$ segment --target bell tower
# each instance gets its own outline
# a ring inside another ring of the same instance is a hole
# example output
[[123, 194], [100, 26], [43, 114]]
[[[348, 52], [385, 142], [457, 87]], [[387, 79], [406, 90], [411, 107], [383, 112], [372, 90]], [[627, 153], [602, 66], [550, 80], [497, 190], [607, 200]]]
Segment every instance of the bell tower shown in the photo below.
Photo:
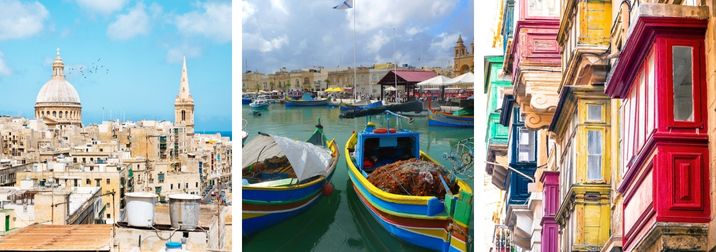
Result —
[[190, 93], [186, 63], [186, 59], [184, 57], [182, 67], [180, 85], [179, 92], [175, 99], [175, 126], [183, 126], [187, 128], [187, 134], [193, 135], [194, 131], [194, 102], [193, 98]]

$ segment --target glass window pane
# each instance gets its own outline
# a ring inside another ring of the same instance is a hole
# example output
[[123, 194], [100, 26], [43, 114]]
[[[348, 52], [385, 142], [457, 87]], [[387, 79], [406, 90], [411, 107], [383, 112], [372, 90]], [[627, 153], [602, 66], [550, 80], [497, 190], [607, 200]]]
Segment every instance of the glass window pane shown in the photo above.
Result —
[[646, 109], [648, 113], [647, 130], [647, 135], [654, 129], [655, 115], [654, 111], [656, 110], [655, 103], [656, 96], [655, 89], [655, 74], [654, 57], [650, 55], [649, 59], [648, 74], [648, 95], [647, 93], [648, 101], [648, 106]]
[[588, 162], [587, 178], [591, 180], [596, 179], [601, 179], [602, 177], [601, 173], [602, 151], [602, 136], [601, 131], [594, 130], [590, 130], [588, 133]]
[[598, 104], [588, 104], [588, 111], [587, 120], [593, 122], [601, 122], [602, 120], [602, 106]]
[[694, 121], [692, 73], [692, 48], [685, 46], [674, 46], [672, 49], [672, 61], [673, 70], [672, 72], [673, 82], [674, 120], [677, 121]]

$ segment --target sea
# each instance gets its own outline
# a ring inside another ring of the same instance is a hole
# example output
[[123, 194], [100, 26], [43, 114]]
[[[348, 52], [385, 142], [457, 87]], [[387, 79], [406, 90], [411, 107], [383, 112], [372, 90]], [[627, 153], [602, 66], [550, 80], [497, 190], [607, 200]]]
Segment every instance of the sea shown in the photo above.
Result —
[[[318, 203], [299, 215], [243, 239], [242, 251], [425, 251], [425, 249], [409, 244], [390, 235], [373, 217], [359, 200], [351, 185], [345, 162], [339, 162], [332, 179], [335, 190], [330, 196], [322, 197]], [[367, 122], [367, 118], [339, 119], [339, 108], [323, 107], [315, 107], [285, 108], [283, 104], [273, 104], [266, 110], [261, 110], [259, 115], [255, 115], [247, 104], [242, 106], [242, 115], [245, 125], [243, 129], [249, 134], [247, 144], [259, 132], [283, 136], [299, 140], [305, 140], [312, 135], [319, 118], [324, 128], [324, 133], [329, 139], [334, 137], [341, 152], [351, 132], [363, 130]], [[417, 117], [412, 124], [402, 123], [403, 127], [422, 133], [420, 139], [421, 149], [446, 166], [451, 164], [444, 156], [463, 139], [473, 137], [473, 128], [428, 127], [426, 117]], [[383, 116], [374, 116], [373, 121], [381, 125]], [[472, 186], [474, 180], [466, 179]]]

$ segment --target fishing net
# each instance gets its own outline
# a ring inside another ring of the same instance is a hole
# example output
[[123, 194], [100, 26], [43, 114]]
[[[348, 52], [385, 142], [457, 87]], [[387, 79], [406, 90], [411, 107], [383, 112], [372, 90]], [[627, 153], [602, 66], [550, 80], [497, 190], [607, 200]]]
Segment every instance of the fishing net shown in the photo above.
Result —
[[242, 170], [242, 178], [248, 179], [254, 183], [265, 181], [289, 178], [295, 178], [297, 177], [286, 156], [273, 156], [275, 157], [268, 158], [262, 161], [253, 163]]
[[414, 159], [400, 161], [380, 167], [371, 173], [368, 179], [372, 184], [384, 191], [395, 194], [419, 196], [435, 196], [443, 200], [446, 191], [441, 183], [440, 176], [445, 180], [452, 193], [457, 193], [457, 189], [454, 181], [451, 181], [450, 176], [446, 176], [442, 167], [432, 162]]

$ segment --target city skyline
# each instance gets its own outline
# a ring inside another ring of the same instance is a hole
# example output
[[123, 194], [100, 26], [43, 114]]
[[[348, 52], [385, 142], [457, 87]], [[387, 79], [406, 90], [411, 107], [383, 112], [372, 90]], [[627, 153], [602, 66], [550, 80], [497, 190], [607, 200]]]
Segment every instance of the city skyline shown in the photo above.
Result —
[[196, 131], [225, 131], [231, 129], [231, 3], [227, 1], [207, 1], [167, 5], [159, 3], [135, 1], [122, 1], [107, 3], [77, 1], [70, 4], [54, 2], [23, 2], [6, 0], [2, 2], [5, 7], [0, 18], [9, 20], [22, 19], [28, 22], [0, 22], [0, 41], [4, 45], [0, 50], [0, 86], [9, 92], [0, 93], [0, 115], [34, 118], [33, 106], [39, 90], [52, 74], [51, 66], [56, 48], [60, 48], [66, 67], [67, 80], [77, 89], [82, 103], [84, 124], [92, 124], [114, 119], [135, 121], [142, 120], [174, 120], [174, 99], [178, 93], [181, 71], [181, 58], [187, 56], [188, 78], [196, 104]]
[[[353, 66], [353, 9], [343, 10], [331, 9], [343, 1], [325, 0], [300, 3], [275, 0], [273, 1], [243, 1], [242, 13], [243, 31], [242, 37], [243, 67], [242, 72], [251, 71], [269, 73], [285, 67], [289, 69], [299, 69], [320, 66], [328, 68]], [[474, 39], [473, 32], [473, 1], [459, 0], [434, 2], [430, 1], [393, 1], [389, 2], [368, 0], [353, 1], [357, 9], [356, 22], [356, 66], [364, 66], [376, 63], [396, 62], [401, 65], [446, 67], [452, 63], [456, 39], [461, 35], [467, 48]], [[426, 11], [425, 6], [430, 6], [430, 11]], [[312, 18], [305, 18], [307, 13]]]

